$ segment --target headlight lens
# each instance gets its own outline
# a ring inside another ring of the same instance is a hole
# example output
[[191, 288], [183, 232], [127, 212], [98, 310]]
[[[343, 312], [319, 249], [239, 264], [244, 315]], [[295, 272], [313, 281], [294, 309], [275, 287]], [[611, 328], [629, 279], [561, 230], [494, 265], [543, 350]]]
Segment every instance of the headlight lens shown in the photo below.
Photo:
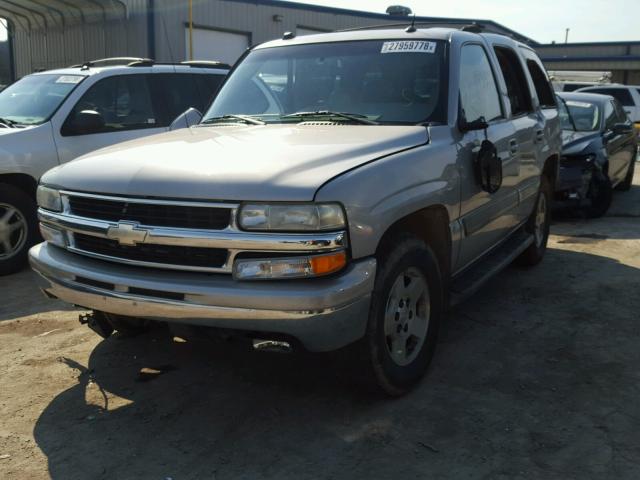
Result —
[[37, 202], [40, 207], [44, 209], [53, 211], [58, 212], [62, 212], [62, 204], [61, 197], [59, 191], [48, 187], [43, 186], [39, 186], [37, 190]]
[[345, 217], [342, 207], [338, 204], [247, 204], [243, 206], [240, 212], [239, 222], [241, 227], [246, 230], [269, 231], [284, 231], [295, 232], [318, 231], [337, 230], [345, 227]]

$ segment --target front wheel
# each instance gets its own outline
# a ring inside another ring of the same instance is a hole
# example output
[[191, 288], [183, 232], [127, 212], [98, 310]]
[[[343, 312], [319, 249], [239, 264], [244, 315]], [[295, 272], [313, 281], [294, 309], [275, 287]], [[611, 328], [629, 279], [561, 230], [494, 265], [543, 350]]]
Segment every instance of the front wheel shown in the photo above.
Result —
[[586, 213], [589, 218], [595, 218], [602, 217], [608, 210], [611, 204], [613, 195], [613, 190], [611, 182], [608, 176], [603, 171], [595, 171], [592, 176], [587, 194], [587, 199], [590, 204], [586, 209]]
[[400, 235], [387, 244], [392, 250], [380, 257], [368, 322], [366, 336], [353, 348], [359, 350], [360, 369], [359, 374], [387, 394], [397, 396], [405, 393], [420, 380], [427, 370], [434, 353], [443, 309], [443, 284], [437, 259], [432, 250], [421, 240], [411, 235]]
[[625, 178], [616, 188], [617, 190], [622, 191], [627, 191], [631, 189], [633, 183], [633, 179], [635, 171], [636, 161], [636, 155], [634, 154], [632, 158]]
[[0, 184], [0, 276], [10, 274], [18, 271], [26, 264], [28, 250], [38, 239], [36, 212], [37, 208], [33, 199], [23, 191], [11, 185]]

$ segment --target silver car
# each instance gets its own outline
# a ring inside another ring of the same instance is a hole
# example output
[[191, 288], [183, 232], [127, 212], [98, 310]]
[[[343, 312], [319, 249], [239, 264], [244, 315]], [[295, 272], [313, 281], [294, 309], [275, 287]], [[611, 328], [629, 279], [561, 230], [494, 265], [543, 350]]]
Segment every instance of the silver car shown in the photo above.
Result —
[[558, 166], [561, 138], [555, 98], [541, 62], [530, 48], [503, 36], [448, 29], [390, 28], [282, 38], [253, 48], [234, 69], [197, 126], [123, 144], [94, 153], [46, 173], [38, 192], [41, 229], [46, 241], [30, 250], [30, 259], [46, 294], [94, 311], [82, 319], [103, 336], [142, 330], [152, 321], [213, 327], [252, 338], [257, 348], [298, 347], [317, 352], [347, 348], [359, 378], [368, 379], [393, 396], [405, 392], [421, 378], [430, 363], [445, 310], [479, 288], [491, 276], [516, 259], [531, 266], [542, 260], [549, 230], [549, 204]]

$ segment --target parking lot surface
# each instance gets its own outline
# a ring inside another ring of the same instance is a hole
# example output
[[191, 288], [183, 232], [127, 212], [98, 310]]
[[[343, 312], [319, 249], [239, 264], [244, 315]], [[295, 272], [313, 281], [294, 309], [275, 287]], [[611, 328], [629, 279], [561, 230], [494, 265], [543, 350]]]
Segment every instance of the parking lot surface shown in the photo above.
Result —
[[640, 170], [631, 192], [617, 193], [608, 216], [592, 221], [563, 217], [555, 222], [544, 263], [530, 270], [510, 267], [449, 316], [430, 372], [414, 392], [397, 400], [374, 397], [354, 387], [344, 367], [328, 356], [285, 355], [247, 352], [241, 345], [177, 340], [160, 330], [135, 338], [112, 337], [104, 341], [76, 321], [79, 313], [64, 304], [42, 298], [30, 270], [0, 280], [0, 478], [5, 479], [268, 479], [451, 478], [526, 479], [640, 478]]

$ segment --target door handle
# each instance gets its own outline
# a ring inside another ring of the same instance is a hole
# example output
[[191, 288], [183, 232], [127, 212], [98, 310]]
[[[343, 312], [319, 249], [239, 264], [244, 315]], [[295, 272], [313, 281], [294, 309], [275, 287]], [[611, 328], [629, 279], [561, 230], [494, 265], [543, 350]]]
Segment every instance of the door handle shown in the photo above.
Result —
[[544, 134], [543, 130], [537, 130], [535, 134], [536, 141], [538, 142], [542, 142], [544, 139]]
[[518, 151], [518, 145], [517, 140], [513, 139], [512, 138], [509, 142], [509, 149], [511, 154], [515, 155]]

